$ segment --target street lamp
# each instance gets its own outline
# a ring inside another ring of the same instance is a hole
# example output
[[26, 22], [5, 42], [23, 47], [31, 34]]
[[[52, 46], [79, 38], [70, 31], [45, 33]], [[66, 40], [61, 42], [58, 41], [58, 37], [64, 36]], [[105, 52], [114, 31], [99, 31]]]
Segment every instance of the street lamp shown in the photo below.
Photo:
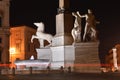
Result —
[[15, 48], [10, 48], [10, 52], [11, 62], [12, 66], [11, 64], [11, 69], [13, 66], [13, 62], [12, 57], [15, 53], [16, 49], [15, 51]]
[[116, 69], [112, 71], [118, 70], [118, 66], [117, 59], [117, 49], [115, 48], [111, 49], [113, 50], [113, 62], [114, 68], [112, 69]]

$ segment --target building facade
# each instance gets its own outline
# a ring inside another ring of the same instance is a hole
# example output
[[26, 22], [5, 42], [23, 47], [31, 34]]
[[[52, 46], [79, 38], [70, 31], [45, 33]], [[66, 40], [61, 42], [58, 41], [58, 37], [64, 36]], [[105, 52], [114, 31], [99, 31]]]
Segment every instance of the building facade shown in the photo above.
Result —
[[31, 59], [29, 58], [33, 55], [36, 60], [37, 54], [35, 49], [39, 47], [39, 43], [37, 39], [36, 40], [35, 38], [33, 43], [31, 43], [31, 39], [32, 35], [36, 33], [36, 30], [32, 28], [25, 26], [21, 26], [17, 27], [14, 27], [10, 28], [10, 62], [15, 63], [13, 62], [17, 59], [22, 60], [26, 60]]
[[10, 0], [0, 0], [0, 63], [5, 63], [3, 64], [9, 63], [9, 34], [10, 36], [9, 27], [9, 12]]

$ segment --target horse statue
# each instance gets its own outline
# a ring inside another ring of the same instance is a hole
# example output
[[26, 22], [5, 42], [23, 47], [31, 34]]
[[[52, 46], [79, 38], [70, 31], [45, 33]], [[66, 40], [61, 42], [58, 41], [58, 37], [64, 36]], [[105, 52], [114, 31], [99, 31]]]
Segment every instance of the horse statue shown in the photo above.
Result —
[[33, 44], [33, 40], [34, 38], [38, 39], [39, 43], [40, 43], [40, 47], [44, 47], [44, 40], [47, 40], [51, 45], [53, 37], [51, 34], [45, 33], [44, 32], [44, 23], [42, 22], [38, 23], [34, 23], [34, 25], [38, 26], [37, 27], [36, 35], [32, 35], [31, 41]]

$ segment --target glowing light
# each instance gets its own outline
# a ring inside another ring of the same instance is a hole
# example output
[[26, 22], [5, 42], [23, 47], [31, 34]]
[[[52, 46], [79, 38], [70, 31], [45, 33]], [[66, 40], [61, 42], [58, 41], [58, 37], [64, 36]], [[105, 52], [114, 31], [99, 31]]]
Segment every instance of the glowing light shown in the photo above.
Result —
[[10, 48], [9, 52], [10, 50], [10, 55], [11, 59], [10, 57], [11, 63], [11, 67], [10, 65], [11, 68], [15, 67], [14, 62], [15, 59], [13, 58], [15, 57], [14, 54], [16, 53], [16, 49], [14, 48]]
[[15, 54], [15, 50], [16, 52], [15, 48], [10, 48], [10, 54]]

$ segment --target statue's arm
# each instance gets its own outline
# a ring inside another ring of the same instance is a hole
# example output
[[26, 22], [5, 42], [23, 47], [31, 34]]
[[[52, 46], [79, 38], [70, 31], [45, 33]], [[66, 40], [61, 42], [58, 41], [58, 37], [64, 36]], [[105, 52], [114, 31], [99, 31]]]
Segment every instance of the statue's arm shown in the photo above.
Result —
[[76, 13], [72, 12], [72, 15], [75, 16], [75, 14]]
[[83, 18], [86, 17], [86, 13], [85, 15], [82, 15], [78, 12], [80, 11], [75, 12], [79, 15], [79, 17]]
[[79, 17], [81, 17], [81, 13], [80, 15], [79, 11], [76, 12]]

